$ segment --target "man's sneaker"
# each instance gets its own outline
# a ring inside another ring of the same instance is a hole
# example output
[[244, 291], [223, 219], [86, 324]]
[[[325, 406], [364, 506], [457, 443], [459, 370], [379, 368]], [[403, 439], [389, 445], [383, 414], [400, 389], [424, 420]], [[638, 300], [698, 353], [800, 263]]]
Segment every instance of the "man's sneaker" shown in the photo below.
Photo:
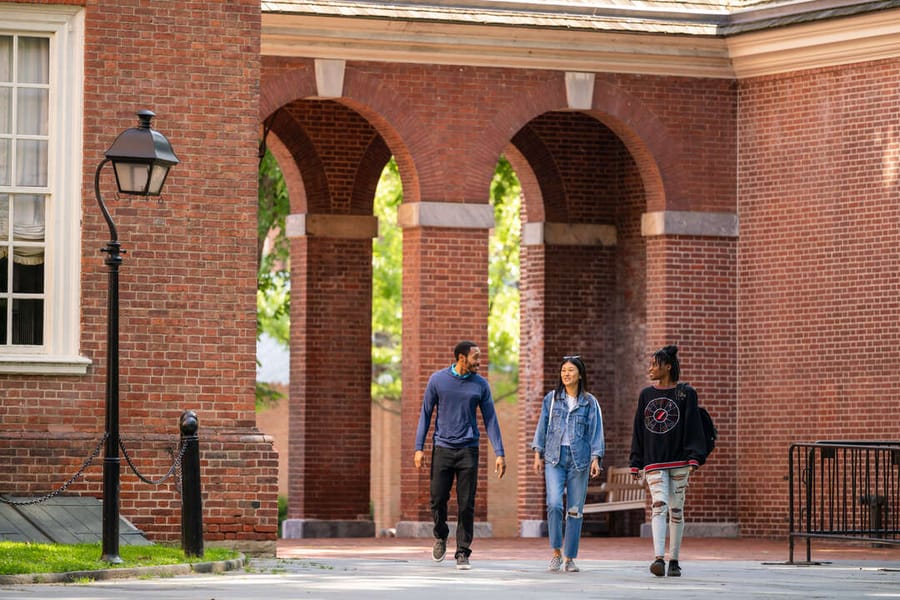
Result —
[[564, 568], [566, 572], [579, 572], [580, 570], [578, 566], [575, 563], [573, 559], [569, 558], [570, 559], [566, 559]]
[[562, 559], [561, 555], [556, 555], [554, 554], [551, 559], [549, 565], [549, 571], [554, 572], [560, 572], [562, 565]]
[[661, 577], [665, 575], [665, 571], [666, 567], [665, 562], [662, 558], [657, 558], [650, 566], [650, 572], [656, 576]]
[[439, 539], [435, 539], [433, 547], [433, 561], [440, 562], [444, 560], [446, 552], [446, 540], [438, 538]]
[[471, 567], [468, 556], [462, 554], [456, 555], [456, 568], [459, 570], [467, 570], [471, 569]]
[[668, 567], [667, 575], [670, 577], [681, 577], [681, 571], [678, 560], [670, 560]]

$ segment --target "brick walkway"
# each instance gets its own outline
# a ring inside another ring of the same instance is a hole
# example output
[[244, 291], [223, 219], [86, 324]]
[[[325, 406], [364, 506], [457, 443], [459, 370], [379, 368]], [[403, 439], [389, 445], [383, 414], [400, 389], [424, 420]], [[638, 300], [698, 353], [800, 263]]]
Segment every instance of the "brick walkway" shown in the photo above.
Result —
[[[427, 539], [401, 538], [342, 538], [338, 539], [310, 539], [278, 540], [277, 553], [279, 558], [401, 558], [407, 560], [431, 560], [431, 541]], [[787, 562], [789, 555], [788, 539], [778, 540], [706, 538], [685, 538], [682, 545], [681, 561], [714, 560], [776, 562]], [[472, 546], [473, 560], [541, 560], [550, 555], [547, 538], [476, 538]], [[589, 537], [582, 540], [578, 557], [587, 560], [649, 561], [652, 557], [651, 539], [632, 537], [621, 538]], [[889, 545], [882, 547], [854, 542], [826, 542], [813, 540], [811, 561], [821, 562], [856, 560], [900, 561], [900, 545]], [[805, 542], [796, 542], [794, 559], [797, 563], [806, 561]], [[447, 552], [452, 555], [452, 539]]]

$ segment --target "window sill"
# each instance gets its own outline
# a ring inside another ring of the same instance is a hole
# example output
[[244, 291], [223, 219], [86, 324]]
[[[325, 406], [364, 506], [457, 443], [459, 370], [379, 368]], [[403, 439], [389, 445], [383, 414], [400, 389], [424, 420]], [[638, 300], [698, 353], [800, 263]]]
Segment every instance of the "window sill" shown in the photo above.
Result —
[[91, 363], [90, 359], [80, 356], [25, 355], [24, 355], [0, 355], [0, 374], [60, 375], [85, 375]]

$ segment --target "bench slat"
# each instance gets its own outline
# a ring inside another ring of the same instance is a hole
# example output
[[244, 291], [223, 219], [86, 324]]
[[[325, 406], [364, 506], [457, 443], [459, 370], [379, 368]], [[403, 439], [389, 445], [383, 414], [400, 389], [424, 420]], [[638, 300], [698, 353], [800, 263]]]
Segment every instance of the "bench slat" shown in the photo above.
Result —
[[605, 501], [585, 504], [583, 510], [585, 514], [623, 511], [643, 509], [646, 505], [646, 488], [642, 482], [636, 482], [632, 479], [629, 467], [613, 467], [608, 470], [607, 481], [598, 487], [594, 486], [589, 487], [588, 493], [605, 494]]

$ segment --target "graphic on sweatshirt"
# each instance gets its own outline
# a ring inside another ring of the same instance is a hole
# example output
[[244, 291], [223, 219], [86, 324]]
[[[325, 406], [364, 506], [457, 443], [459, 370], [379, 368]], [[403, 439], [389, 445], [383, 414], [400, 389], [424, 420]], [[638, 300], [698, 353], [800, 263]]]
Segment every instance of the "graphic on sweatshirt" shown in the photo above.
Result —
[[645, 426], [650, 432], [658, 434], [664, 434], [672, 430], [678, 424], [680, 416], [680, 412], [676, 403], [668, 397], [659, 397], [648, 402], [644, 410], [644, 420]]

